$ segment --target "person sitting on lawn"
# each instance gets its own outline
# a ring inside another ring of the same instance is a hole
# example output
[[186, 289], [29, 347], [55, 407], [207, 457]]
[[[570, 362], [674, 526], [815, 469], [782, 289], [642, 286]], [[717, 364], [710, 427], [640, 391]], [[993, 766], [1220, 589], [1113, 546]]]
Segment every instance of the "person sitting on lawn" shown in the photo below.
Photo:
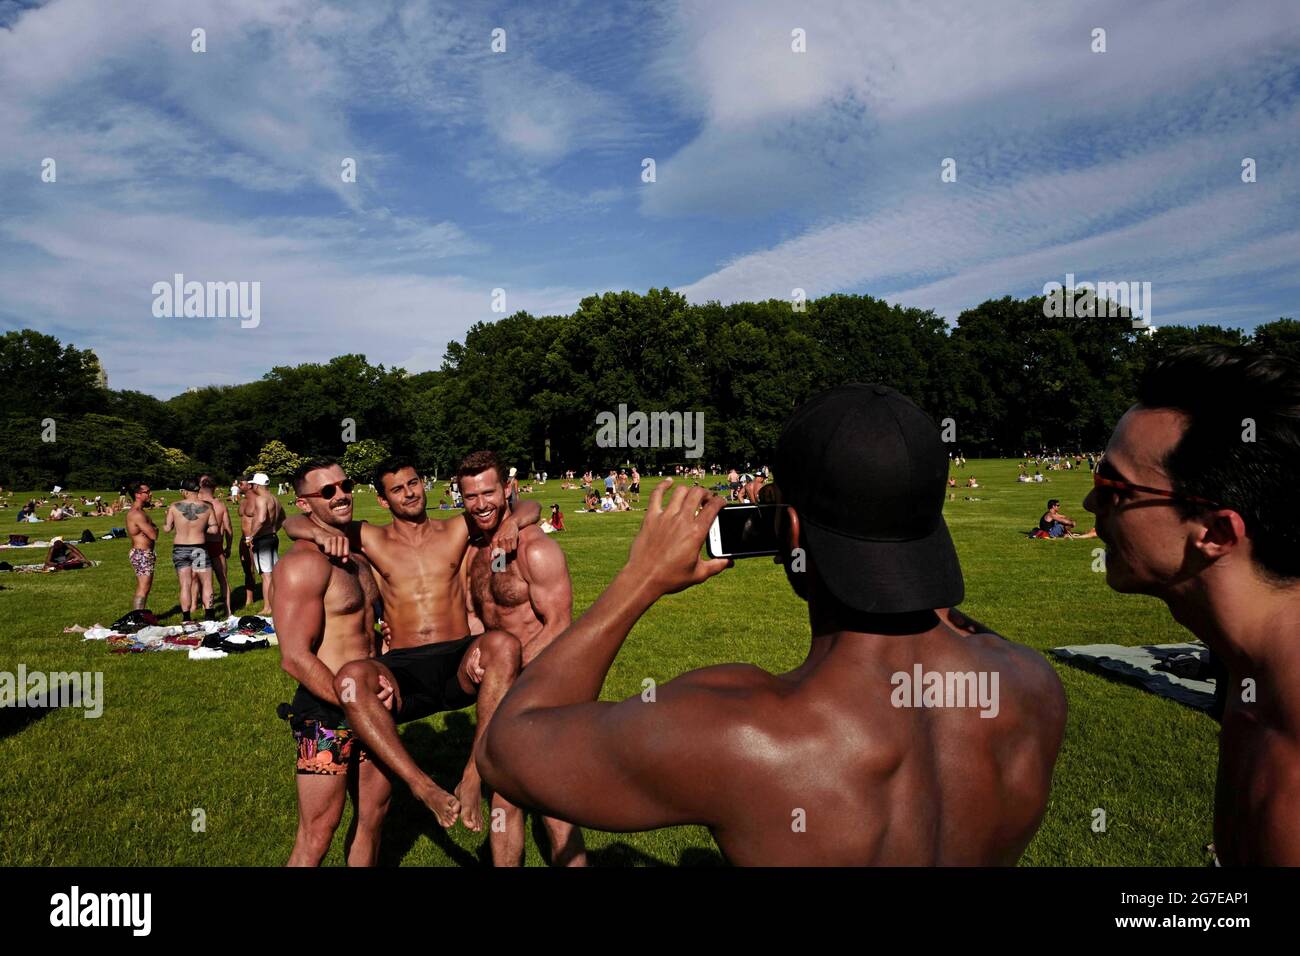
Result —
[[1039, 530], [1046, 532], [1050, 538], [1063, 538], [1075, 525], [1074, 521], [1059, 512], [1059, 499], [1052, 498], [1047, 503], [1047, 509], [1040, 518], [1039, 525]]
[[90, 567], [91, 563], [77, 547], [56, 536], [52, 540], [41, 570], [45, 572], [76, 569]]
[[564, 523], [563, 515], [557, 503], [552, 505], [549, 522], [552, 527], [555, 531], [566, 531]]

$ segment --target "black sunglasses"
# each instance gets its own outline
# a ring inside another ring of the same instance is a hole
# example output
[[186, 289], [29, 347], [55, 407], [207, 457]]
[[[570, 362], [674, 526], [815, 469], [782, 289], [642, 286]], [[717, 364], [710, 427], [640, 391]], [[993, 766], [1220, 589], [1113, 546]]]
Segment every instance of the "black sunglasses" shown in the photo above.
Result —
[[350, 479], [345, 479], [337, 484], [331, 483], [322, 486], [318, 492], [310, 493], [303, 493], [298, 496], [304, 498], [320, 497], [325, 499], [329, 499], [333, 498], [337, 489], [341, 489], [346, 494], [351, 494], [355, 483]]

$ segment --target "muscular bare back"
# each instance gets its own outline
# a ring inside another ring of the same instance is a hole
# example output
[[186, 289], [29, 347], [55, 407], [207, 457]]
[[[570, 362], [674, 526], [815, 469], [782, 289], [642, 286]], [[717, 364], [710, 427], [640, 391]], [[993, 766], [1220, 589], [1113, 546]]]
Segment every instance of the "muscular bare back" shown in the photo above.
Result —
[[[942, 624], [923, 636], [883, 639], [906, 641], [884, 660], [854, 644], [883, 638], [843, 633], [823, 658], [779, 678], [741, 664], [690, 673], [660, 689], [659, 700], [681, 693], [710, 698], [700, 717], [719, 734], [713, 778], [729, 792], [712, 803], [719, 820], [710, 829], [731, 862], [773, 865], [985, 865], [1014, 863], [1030, 841], [1041, 819], [1064, 724], [1064, 699], [1054, 673], [1041, 657], [991, 635], [961, 635]], [[996, 715], [982, 716], [980, 707], [918, 707], [894, 707], [902, 684], [894, 675], [914, 676], [917, 662], [925, 672], [997, 674]]]

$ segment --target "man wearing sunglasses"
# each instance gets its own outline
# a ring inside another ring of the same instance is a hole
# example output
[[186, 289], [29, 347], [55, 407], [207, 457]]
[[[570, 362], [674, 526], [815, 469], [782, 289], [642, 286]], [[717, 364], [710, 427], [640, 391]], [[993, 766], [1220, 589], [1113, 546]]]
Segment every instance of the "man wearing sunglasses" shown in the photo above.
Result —
[[[283, 527], [291, 539], [308, 538], [327, 554], [346, 561], [351, 553], [359, 553], [373, 566], [392, 643], [380, 659], [354, 661], [339, 669], [336, 686], [354, 691], [341, 701], [348, 720], [372, 752], [433, 812], [442, 826], [450, 828], [459, 817], [470, 831], [482, 830], [481, 781], [472, 753], [454, 794], [445, 791], [419, 767], [402, 743], [396, 725], [476, 704], [476, 741], [490, 723], [496, 706], [520, 670], [520, 641], [505, 631], [491, 630], [471, 637], [462, 568], [476, 526], [468, 513], [444, 522], [428, 519], [424, 482], [412, 462], [393, 457], [376, 468], [374, 483], [381, 506], [393, 514], [393, 522], [383, 526], [354, 521], [328, 526], [299, 515], [289, 519]], [[537, 523], [541, 511], [536, 501], [526, 501], [502, 519], [492, 539], [492, 547], [510, 555], [516, 548], [520, 526]]]
[[[276, 625], [283, 670], [300, 681], [288, 714], [297, 749], [296, 773], [299, 821], [289, 866], [316, 866], [324, 858], [340, 821], [349, 788], [354, 793], [355, 813], [344, 851], [349, 865], [374, 865], [392, 786], [385, 775], [363, 750], [341, 707], [343, 695], [335, 686], [335, 676], [347, 662], [372, 657], [376, 651], [374, 626], [379, 595], [367, 561], [330, 557], [309, 540], [297, 540], [277, 567], [278, 588]], [[336, 461], [318, 458], [304, 463], [292, 477], [303, 519], [320, 528], [346, 528], [352, 517], [351, 484]]]
[[1138, 402], [1118, 422], [1083, 506], [1096, 515], [1098, 536], [1107, 544], [1106, 582], [1117, 591], [1152, 595], [1166, 602], [1175, 620], [1193, 632], [1227, 668], [1226, 703], [1220, 735], [1214, 830], [1216, 853], [1222, 863], [1300, 865], [1300, 591], [1300, 523], [1286, 504], [1300, 469], [1300, 363], [1245, 348], [1199, 346], [1182, 350], [1148, 368], [1138, 386]]

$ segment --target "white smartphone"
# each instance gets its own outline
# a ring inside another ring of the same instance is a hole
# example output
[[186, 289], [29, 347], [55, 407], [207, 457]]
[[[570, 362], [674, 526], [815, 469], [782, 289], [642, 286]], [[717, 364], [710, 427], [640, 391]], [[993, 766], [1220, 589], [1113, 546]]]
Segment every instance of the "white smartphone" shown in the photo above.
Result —
[[760, 504], [756, 505], [728, 505], [719, 512], [710, 528], [707, 543], [707, 552], [711, 558], [739, 558], [777, 555], [782, 550], [778, 540], [778, 514], [785, 506], [781, 504]]

